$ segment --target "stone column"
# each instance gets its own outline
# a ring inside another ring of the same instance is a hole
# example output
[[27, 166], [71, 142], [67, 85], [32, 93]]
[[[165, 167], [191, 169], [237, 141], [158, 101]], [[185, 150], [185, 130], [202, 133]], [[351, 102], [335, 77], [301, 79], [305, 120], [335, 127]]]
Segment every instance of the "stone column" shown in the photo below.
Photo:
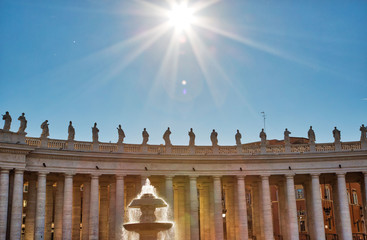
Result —
[[37, 195], [36, 212], [34, 238], [37, 239], [44, 239], [45, 222], [46, 192], [46, 177], [47, 173], [41, 172], [39, 172], [38, 175]]
[[45, 220], [45, 228], [44, 239], [51, 239], [52, 231], [53, 211], [54, 198], [53, 193], [54, 190], [53, 183], [52, 181], [46, 181], [46, 201]]
[[80, 224], [81, 204], [81, 194], [80, 187], [81, 183], [79, 182], [73, 184], [73, 195], [72, 214], [72, 239], [79, 239], [80, 237]]
[[98, 240], [99, 234], [99, 175], [91, 175], [91, 184], [90, 197], [89, 226], [89, 240]]
[[339, 236], [340, 240], [348, 240], [352, 239], [352, 231], [351, 224], [349, 207], [349, 203], [347, 193], [345, 174], [346, 173], [337, 173], [337, 185], [339, 207], [340, 223], [341, 236]]
[[213, 177], [214, 191], [214, 219], [215, 235], [215, 239], [218, 240], [222, 240], [224, 239], [223, 228], [222, 207], [222, 194], [221, 177], [219, 176], [215, 176]]
[[114, 182], [115, 183], [111, 183], [109, 187], [109, 207], [108, 226], [108, 232], [109, 240], [115, 240], [115, 229], [116, 211], [116, 183]]
[[99, 215], [99, 240], [107, 240], [108, 238], [108, 187], [106, 183], [101, 183], [100, 186], [100, 192]]
[[262, 210], [264, 225], [264, 235], [266, 240], [269, 240], [274, 239], [272, 215], [271, 202], [270, 191], [269, 180], [269, 176], [261, 176], [262, 181], [261, 184], [262, 192], [261, 190], [262, 198]]
[[83, 195], [82, 214], [82, 239], [84, 240], [88, 240], [89, 238], [89, 219], [90, 201], [90, 184], [89, 180], [83, 183]]
[[190, 176], [190, 240], [199, 240], [199, 230], [198, 213], [199, 203], [198, 205], [197, 185], [197, 177], [195, 176]]
[[165, 186], [166, 200], [169, 205], [169, 212], [171, 213], [169, 217], [171, 221], [172, 220], [173, 220], [173, 201], [173, 176], [165, 176]]
[[299, 233], [298, 226], [297, 211], [296, 200], [294, 184], [294, 176], [295, 175], [291, 174], [290, 175], [286, 175], [287, 197], [288, 211], [287, 215], [289, 216], [287, 217], [288, 223], [288, 231], [290, 239], [291, 240], [299, 240]]
[[24, 170], [22, 170], [16, 169], [14, 175], [14, 184], [13, 189], [12, 208], [11, 212], [10, 231], [10, 240], [17, 240], [21, 239], [21, 234], [22, 216], [23, 204], [22, 206], [23, 200], [23, 174]]
[[323, 212], [321, 199], [320, 190], [319, 174], [311, 174], [312, 181], [311, 185], [312, 193], [312, 215], [314, 219], [313, 225], [314, 233], [315, 240], [325, 240], [325, 234], [324, 225]]
[[64, 192], [63, 211], [63, 215], [62, 232], [63, 240], [71, 240], [72, 238], [72, 213], [73, 193], [73, 175], [71, 174], [65, 174], [64, 187]]
[[6, 239], [7, 220], [8, 206], [8, 201], [9, 181], [9, 170], [7, 169], [1, 169], [0, 176], [0, 239]]
[[238, 200], [237, 198], [238, 204], [238, 219], [239, 223], [238, 225], [239, 229], [239, 233], [238, 240], [247, 240], [248, 238], [248, 229], [247, 208], [246, 196], [245, 185], [245, 177], [243, 176], [237, 176], [237, 189], [238, 195], [237, 193]]
[[[36, 179], [32, 178], [28, 180], [28, 189], [27, 208], [26, 212], [25, 229], [25, 240], [33, 240], [34, 238], [34, 229], [35, 229], [34, 225], [36, 210], [36, 197], [37, 199]], [[1, 236], [0, 239], [2, 239]]]
[[[365, 188], [361, 191], [364, 191], [364, 197], [363, 195], [364, 203], [364, 216], [367, 216], [367, 172], [363, 172], [364, 176], [364, 182], [363, 187]], [[367, 221], [365, 221], [365, 229], [367, 229]]]
[[117, 175], [116, 178], [116, 208], [115, 215], [116, 213], [115, 222], [115, 239], [118, 240], [123, 240], [123, 229], [122, 225], [124, 221], [124, 175]]
[[58, 180], [56, 184], [57, 184], [56, 188], [55, 203], [55, 207], [54, 226], [54, 240], [61, 240], [62, 238], [62, 230], [63, 208], [63, 204], [64, 196], [63, 198], [64, 188], [64, 181], [60, 180]]

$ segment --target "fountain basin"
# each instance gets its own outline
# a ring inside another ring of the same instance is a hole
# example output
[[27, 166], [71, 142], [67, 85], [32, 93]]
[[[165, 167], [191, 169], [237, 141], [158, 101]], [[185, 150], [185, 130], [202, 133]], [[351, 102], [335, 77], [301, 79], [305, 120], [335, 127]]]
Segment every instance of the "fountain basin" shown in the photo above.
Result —
[[152, 222], [150, 223], [127, 223], [123, 225], [125, 229], [129, 231], [133, 231], [139, 233], [141, 232], [152, 231], [156, 232], [165, 231], [171, 228], [173, 224], [174, 223], [166, 222]]

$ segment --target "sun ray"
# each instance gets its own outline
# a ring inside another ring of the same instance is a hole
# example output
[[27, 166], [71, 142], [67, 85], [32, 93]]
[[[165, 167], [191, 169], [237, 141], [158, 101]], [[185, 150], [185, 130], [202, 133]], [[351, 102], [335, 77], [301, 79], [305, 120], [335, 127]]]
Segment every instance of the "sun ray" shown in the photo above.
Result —
[[210, 0], [206, 1], [199, 1], [192, 5], [191, 7], [193, 11], [193, 13], [199, 12], [200, 10], [205, 9], [221, 1], [219, 0]]
[[135, 0], [135, 1], [143, 6], [144, 6], [150, 9], [152, 11], [149, 11], [149, 15], [153, 15], [160, 16], [160, 17], [165, 16], [169, 14], [169, 10], [165, 8], [159, 6], [155, 4], [142, 0]]
[[290, 61], [296, 62], [300, 64], [305, 65], [312, 68], [319, 68], [319, 67], [313, 64], [297, 58], [289, 54], [262, 44], [256, 42], [248, 38], [243, 37], [227, 31], [214, 27], [214, 24], [211, 24], [205, 23], [204, 18], [201, 18], [197, 20], [199, 21], [195, 21], [194, 25], [210, 31], [217, 34], [232, 40], [243, 44], [254, 48], [270, 54]]

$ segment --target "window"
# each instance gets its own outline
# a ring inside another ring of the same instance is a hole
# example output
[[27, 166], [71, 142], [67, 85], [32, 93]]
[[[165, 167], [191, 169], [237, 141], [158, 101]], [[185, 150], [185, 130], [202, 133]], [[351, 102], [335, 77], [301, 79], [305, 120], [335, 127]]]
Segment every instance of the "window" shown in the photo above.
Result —
[[330, 191], [330, 189], [328, 185], [325, 185], [325, 194], [324, 199], [327, 200], [331, 200]]
[[28, 182], [24, 184], [23, 188], [23, 192], [27, 193], [28, 191]]
[[300, 230], [301, 232], [305, 232], [306, 230], [305, 221], [304, 220], [300, 220]]
[[358, 196], [356, 190], [352, 190], [352, 204], [358, 205], [356, 204], [358, 204]]
[[303, 189], [296, 189], [296, 199], [304, 199], [304, 193]]
[[23, 207], [27, 207], [27, 200], [23, 200]]

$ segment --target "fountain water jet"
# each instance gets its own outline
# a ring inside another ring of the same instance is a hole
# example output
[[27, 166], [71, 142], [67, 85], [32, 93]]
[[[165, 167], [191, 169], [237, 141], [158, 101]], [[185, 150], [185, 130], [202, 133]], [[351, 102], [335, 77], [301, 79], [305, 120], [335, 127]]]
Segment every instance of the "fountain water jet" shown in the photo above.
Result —
[[167, 203], [162, 199], [157, 197], [154, 191], [154, 187], [150, 183], [149, 179], [146, 179], [146, 183], [142, 188], [142, 192], [138, 196], [138, 197], [131, 202], [128, 207], [130, 209], [140, 209], [141, 211], [139, 222], [131, 222], [123, 224], [124, 228], [128, 231], [130, 231], [138, 233], [140, 237], [140, 240], [157, 240], [157, 236], [159, 232], [169, 230], [173, 226], [173, 222], [163, 221], [157, 221], [156, 217], [155, 212], [157, 208], [167, 208]]

